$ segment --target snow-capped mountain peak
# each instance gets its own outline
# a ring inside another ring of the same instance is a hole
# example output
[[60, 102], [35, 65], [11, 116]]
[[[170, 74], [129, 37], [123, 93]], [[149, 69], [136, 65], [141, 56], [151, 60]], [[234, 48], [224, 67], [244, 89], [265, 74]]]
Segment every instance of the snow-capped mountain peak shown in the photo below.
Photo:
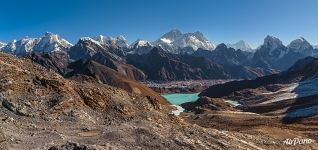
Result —
[[84, 43], [89, 42], [94, 44], [100, 47], [103, 47], [100, 42], [92, 38], [88, 37], [84, 37], [80, 38], [80, 39], [78, 43]]
[[176, 29], [172, 29], [172, 30], [162, 36], [161, 39], [165, 39], [172, 40], [179, 38], [181, 35], [182, 37], [182, 32], [180, 30]]
[[101, 45], [108, 46], [115, 46], [121, 48], [127, 48], [129, 47], [129, 43], [128, 42], [125, 38], [126, 37], [121, 36], [121, 35], [115, 38], [108, 36], [99, 35], [99, 36], [92, 38], [96, 41], [98, 41]]
[[290, 49], [295, 50], [299, 52], [300, 52], [304, 50], [314, 49], [313, 48], [312, 46], [305, 38], [301, 37], [293, 41], [287, 46]]
[[101, 44], [106, 44], [104, 45], [109, 44], [107, 42], [111, 40], [114, 40], [110, 37], [106, 37], [102, 35], [98, 35], [100, 36], [97, 36], [93, 38], [83, 37], [82, 40], [93, 40], [99, 42]]
[[139, 39], [137, 40], [130, 45], [130, 47], [131, 51], [128, 53], [135, 54], [144, 54], [148, 53], [152, 50], [154, 46], [149, 42], [145, 40], [141, 39]]
[[239, 49], [243, 51], [253, 51], [250, 45], [244, 41], [242, 40], [239, 41], [233, 44], [227, 44], [227, 47], [229, 47], [233, 48], [237, 50]]
[[40, 38], [31, 38], [27, 37], [23, 38], [20, 40], [14, 40], [1, 49], [4, 53], [5, 52], [20, 56], [35, 51], [47, 52], [62, 51], [69, 49], [69, 48], [73, 45], [56, 34], [50, 33], [51, 32], [47, 32]]
[[165, 34], [160, 38], [157, 41], [153, 42], [153, 45], [158, 46], [167, 51], [174, 53], [180, 53], [180, 49], [188, 47], [190, 47], [195, 50], [196, 50], [199, 48], [210, 50], [214, 49], [214, 45], [209, 41], [204, 36], [201, 32], [187, 33], [183, 33], [179, 30], [178, 29], [174, 29]]
[[137, 40], [130, 45], [130, 48], [134, 49], [142, 47], [152, 47], [152, 44], [151, 43], [147, 41], [142, 39], [139, 39]]
[[122, 48], [128, 48], [129, 47], [129, 43], [128, 42], [124, 36], [120, 35], [121, 36], [116, 37], [116, 45]]
[[4, 43], [0, 42], [0, 49], [6, 46], [7, 44], [8, 43]]
[[264, 44], [262, 46], [270, 50], [270, 54], [271, 53], [278, 48], [283, 47], [284, 47], [284, 46], [281, 40], [273, 36], [268, 35], [264, 40]]
[[38, 39], [34, 38], [30, 38], [26, 37], [20, 40], [14, 40], [6, 45], [6, 46], [2, 48], [2, 51], [8, 53], [10, 53], [16, 55], [23, 55], [32, 51], [34, 46], [38, 43]]
[[51, 33], [52, 32], [46, 32], [43, 37], [40, 38], [38, 43], [34, 46], [33, 50], [36, 51], [50, 52], [57, 51], [64, 51], [68, 49], [72, 46], [73, 46], [72, 44], [64, 39], [62, 39], [59, 35]]
[[283, 44], [281, 40], [273, 36], [268, 35], [264, 40], [264, 45], [267, 46], [272, 47], [274, 49], [279, 46], [282, 46]]

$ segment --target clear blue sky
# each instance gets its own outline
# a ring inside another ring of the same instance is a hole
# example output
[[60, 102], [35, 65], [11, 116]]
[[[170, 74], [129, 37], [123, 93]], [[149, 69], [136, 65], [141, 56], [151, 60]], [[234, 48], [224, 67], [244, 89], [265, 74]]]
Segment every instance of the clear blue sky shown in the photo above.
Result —
[[184, 32], [190, 32], [199, 31], [203, 32], [208, 39], [215, 43], [231, 43], [243, 39], [255, 47], [261, 44], [266, 35], [272, 35], [278, 37], [287, 45], [291, 40], [303, 35], [307, 40], [313, 44], [318, 44], [318, 0], [2, 0], [0, 11], [0, 41], [6, 42], [26, 36], [35, 37], [41, 36], [44, 32], [49, 31], [56, 33], [74, 43], [82, 36], [92, 36], [101, 34], [110, 36], [123, 35], [131, 42], [139, 38], [146, 39], [152, 41], [156, 39], [173, 28], [177, 28]]

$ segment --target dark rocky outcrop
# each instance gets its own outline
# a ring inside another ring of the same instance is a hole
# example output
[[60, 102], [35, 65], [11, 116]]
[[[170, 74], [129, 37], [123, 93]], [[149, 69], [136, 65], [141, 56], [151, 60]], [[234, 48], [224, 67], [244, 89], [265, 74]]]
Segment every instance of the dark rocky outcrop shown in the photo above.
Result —
[[149, 80], [162, 80], [166, 81], [173, 80], [187, 80], [191, 79], [195, 80], [206, 79], [223, 79], [228, 78], [226, 73], [223, 70], [222, 66], [215, 63], [210, 60], [200, 57], [196, 57], [185, 55], [178, 55], [165, 52], [158, 48], [154, 48], [151, 52], [141, 55], [127, 55], [127, 63], [131, 64], [142, 70], [147, 75]]
[[48, 69], [52, 70], [62, 75], [66, 74], [68, 69], [67, 69], [69, 62], [69, 57], [67, 53], [65, 52], [59, 52], [47, 53], [35, 52], [25, 56], [26, 57]]
[[190, 112], [194, 112], [197, 114], [203, 113], [207, 111], [233, 111], [238, 110], [234, 108], [234, 106], [229, 103], [224, 101], [224, 99], [213, 98], [205, 97], [200, 97], [197, 101], [193, 102], [189, 102], [181, 104], [181, 105], [185, 110]]

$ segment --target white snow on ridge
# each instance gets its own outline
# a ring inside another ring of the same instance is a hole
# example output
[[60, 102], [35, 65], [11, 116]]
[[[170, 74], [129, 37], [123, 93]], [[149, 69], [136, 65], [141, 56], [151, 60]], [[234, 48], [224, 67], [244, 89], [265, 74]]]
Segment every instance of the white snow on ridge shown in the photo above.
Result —
[[4, 43], [0, 42], [0, 49], [6, 46], [7, 44], [8, 43]]
[[49, 52], [66, 50], [72, 46], [72, 44], [67, 41], [66, 40], [61, 38], [58, 35], [48, 32], [42, 37], [40, 38], [31, 38], [27, 37], [17, 41], [18, 40], [14, 40], [1, 49], [3, 52], [10, 53], [16, 55], [24, 55], [30, 52], [34, 51], [38, 51]]
[[101, 43], [89, 37], [84, 37], [80, 38], [80, 41], [89, 41], [101, 47], [102, 47]]
[[170, 44], [173, 42], [169, 39], [165, 38], [161, 38], [160, 40], [165, 43]]
[[137, 40], [130, 45], [129, 47], [133, 49], [135, 49], [145, 47], [152, 47], [153, 45], [149, 42], [145, 40], [141, 39], [139, 39]]
[[119, 35], [119, 36], [115, 38], [108, 36], [99, 35], [99, 36], [91, 38], [98, 42], [102, 45], [111, 46], [116, 46], [122, 48], [127, 48], [129, 47], [129, 43], [128, 42], [124, 37], [124, 36]]
[[64, 39], [60, 38], [61, 37], [56, 34], [52, 34], [54, 33], [46, 32], [44, 36], [40, 38], [38, 43], [34, 46], [33, 51], [40, 51], [47, 52], [58, 51], [62, 51], [67, 49], [74, 45]]
[[259, 104], [267, 104], [280, 101], [288, 99], [296, 98], [297, 96], [297, 94], [292, 91], [296, 90], [294, 89], [300, 85], [297, 83], [292, 83], [294, 84], [290, 84], [286, 85], [286, 87], [279, 90], [275, 92], [262, 93], [262, 95], [269, 95], [273, 97], [274, 97], [274, 98], [267, 101], [265, 101]]
[[296, 50], [298, 52], [302, 52], [302, 51], [307, 49], [311, 49], [313, 48], [312, 46], [305, 38], [301, 37], [291, 42], [287, 47], [291, 49]]
[[227, 47], [230, 47], [237, 50], [239, 49], [243, 51], [253, 52], [254, 51], [249, 44], [242, 40], [238, 41], [237, 43], [231, 44], [227, 44]]
[[188, 48], [189, 47], [194, 49], [192, 50], [198, 50], [196, 49], [201, 48], [206, 50], [210, 50], [214, 49], [215, 46], [208, 40], [204, 36], [201, 32], [187, 33], [183, 33], [180, 31], [176, 29], [174, 29], [169, 32], [165, 34], [159, 39], [158, 40], [153, 42], [152, 44], [155, 46], [159, 46], [165, 50], [166, 50], [173, 53], [180, 53], [180, 49], [184, 48]]
[[38, 43], [38, 39], [34, 38], [30, 38], [26, 37], [18, 41], [16, 40], [14, 40], [6, 45], [6, 46], [2, 48], [2, 51], [8, 53], [16, 55], [23, 55], [27, 53], [32, 51], [33, 47]]
[[318, 94], [318, 77], [315, 78], [306, 80], [299, 83], [288, 84], [286, 87], [279, 90], [275, 92], [263, 93], [263, 95], [269, 95], [273, 97], [275, 97], [274, 98], [267, 101], [260, 103], [262, 104], [266, 104], [280, 101], [288, 99], [303, 97], [314, 95]]

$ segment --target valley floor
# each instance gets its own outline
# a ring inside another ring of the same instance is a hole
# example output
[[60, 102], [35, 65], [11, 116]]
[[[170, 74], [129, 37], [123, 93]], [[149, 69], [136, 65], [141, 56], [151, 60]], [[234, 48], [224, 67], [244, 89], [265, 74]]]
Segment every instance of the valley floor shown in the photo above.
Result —
[[190, 80], [186, 81], [146, 81], [142, 82], [150, 88], [159, 93], [165, 94], [170, 93], [196, 93], [200, 92], [205, 89], [213, 85], [225, 83], [233, 80]]

